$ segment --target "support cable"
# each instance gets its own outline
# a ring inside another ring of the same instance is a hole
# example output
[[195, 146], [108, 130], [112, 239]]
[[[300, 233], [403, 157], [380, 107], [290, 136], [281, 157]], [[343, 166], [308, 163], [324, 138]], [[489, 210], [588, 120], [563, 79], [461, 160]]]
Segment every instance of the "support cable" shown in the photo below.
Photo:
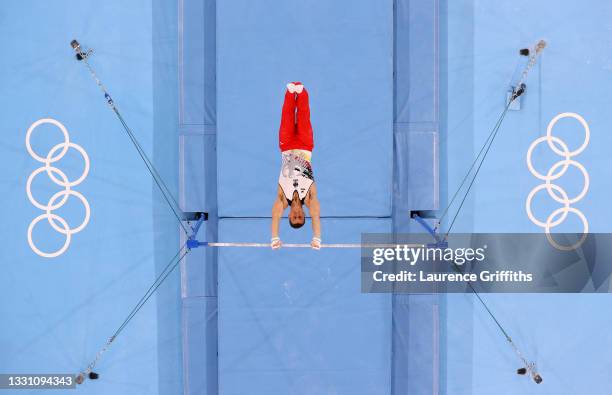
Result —
[[103, 354], [107, 351], [118, 336], [132, 320], [135, 316], [142, 308], [161, 285], [180, 263], [190, 251], [184, 244], [167, 264], [148, 289], [129, 313], [105, 344], [97, 353], [94, 359], [88, 364], [87, 368], [77, 375], [76, 380], [78, 384], [82, 384], [84, 380], [88, 375], [90, 378], [99, 377], [93, 371]]
[[[487, 156], [502, 125], [504, 119], [512, 103], [523, 94], [526, 88], [525, 82], [530, 71], [536, 63], [539, 56], [546, 45], [545, 40], [539, 40], [532, 49], [523, 49], [520, 51], [521, 55], [529, 56], [528, 61], [520, 76], [517, 84], [513, 87], [512, 93], [505, 107], [478, 153], [448, 204], [437, 221], [433, 229], [434, 234], [439, 229], [444, 218], [465, 184], [476, 165], [478, 163], [460, 203], [452, 219], [444, 237], [444, 241], [446, 242], [459, 214]], [[524, 367], [517, 370], [517, 373], [522, 375], [529, 374], [536, 384], [540, 384], [543, 380], [537, 369], [536, 364], [527, 360], [495, 315], [476, 290], [470, 281], [468, 285], [506, 340], [511, 346], [513, 350], [522, 362]], [[455, 269], [461, 272], [460, 268], [453, 262]]]
[[181, 218], [179, 205], [161, 176], [144, 150], [135, 136], [133, 132], [122, 116], [108, 91], [96, 74], [88, 59], [93, 52], [92, 50], [84, 51], [76, 39], [71, 42], [72, 47], [75, 51], [77, 60], [83, 62], [98, 86], [103, 93], [108, 105], [113, 111], [121, 123], [127, 135], [131, 141], [148, 170], [150, 174], [172, 212], [185, 234], [189, 233]]
[[501, 115], [496, 126], [492, 130], [490, 136], [487, 140], [489, 145], [485, 144], [481, 149], [481, 152], [486, 147], [480, 161], [467, 188], [451, 222], [446, 232], [444, 239], [447, 239], [458, 216], [477, 177], [489, 151], [500, 129], [502, 123], [512, 102], [513, 101], [509, 101]]
[[520, 54], [529, 57], [517, 83], [513, 88], [512, 94], [503, 110], [479, 151], [456, 190], [451, 199], [436, 222], [433, 230], [436, 231], [440, 228], [443, 220], [447, 215], [452, 206], [478, 162], [479, 164], [471, 180], [468, 188], [465, 193], [461, 203], [455, 214], [447, 232], [445, 238], [447, 238], [450, 231], [462, 208], [466, 198], [473, 184], [485, 158], [495, 138], [512, 103], [525, 92], [526, 87], [525, 82], [531, 70], [536, 63], [543, 50], [546, 46], [545, 40], [540, 40], [530, 49], [521, 49]]

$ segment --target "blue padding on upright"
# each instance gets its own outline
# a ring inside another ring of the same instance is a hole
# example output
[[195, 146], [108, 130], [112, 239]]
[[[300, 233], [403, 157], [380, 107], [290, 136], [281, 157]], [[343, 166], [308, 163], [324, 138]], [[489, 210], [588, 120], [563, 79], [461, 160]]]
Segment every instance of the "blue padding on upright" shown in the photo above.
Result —
[[210, 125], [216, 123], [216, 103], [215, 99], [216, 83], [215, 79], [216, 73], [216, 64], [215, 49], [216, 35], [215, 14], [216, 0], [181, 0], [180, 5], [180, 24], [179, 71], [180, 83], [179, 106], [179, 120], [181, 125]]
[[[183, 298], [210, 296], [217, 296], [217, 250], [210, 248], [193, 248], [187, 256], [183, 260], [180, 265], [181, 273], [181, 294]], [[217, 234], [213, 216], [211, 216], [209, 221], [205, 221], [201, 227], [197, 235], [197, 240], [217, 240]], [[186, 243], [186, 237], [182, 235], [181, 243]]]
[[218, 4], [217, 74], [218, 175], [220, 216], [269, 216], [272, 199], [275, 195], [280, 164], [278, 133], [285, 85], [287, 81], [302, 80], [309, 90], [315, 143], [313, 158], [314, 175], [318, 185], [323, 213], [328, 216], [389, 216], [391, 211], [393, 86], [392, 81], [392, 1], [344, 0], [310, 2], [278, 0], [274, 1], [226, 0]]
[[208, 184], [200, 181], [205, 180], [204, 173], [205, 169], [204, 158], [204, 135], [183, 135], [179, 137], [179, 188], [180, 206], [182, 210], [188, 212], [205, 211], [205, 191]]
[[396, 6], [395, 23], [395, 170], [397, 175], [394, 201], [396, 211], [404, 218], [409, 218], [405, 214], [410, 210], [434, 210], [438, 208], [439, 183], [438, 172], [439, 102], [438, 62], [439, 56], [438, 3], [434, 1], [395, 0]]
[[179, 188], [180, 206], [183, 211], [190, 212], [216, 212], [216, 155], [215, 151], [216, 137], [214, 134], [184, 134], [179, 137]]
[[439, 6], [438, 1], [395, 0], [396, 4], [395, 24], [396, 28], [395, 36], [396, 98], [395, 121], [399, 123], [427, 123], [438, 122], [438, 79], [439, 35], [438, 30]]
[[439, 295], [431, 294], [424, 294], [412, 295], [400, 294], [394, 296], [393, 323], [393, 385], [395, 394], [439, 394], [440, 370], [440, 341], [441, 321], [439, 302]]
[[183, 343], [183, 368], [191, 374], [185, 375], [184, 390], [184, 395], [218, 395], [217, 360], [217, 297], [184, 298], [182, 307]]
[[433, 131], [404, 130], [400, 127], [396, 127], [395, 144], [397, 184], [396, 193], [400, 195], [397, 200], [398, 208], [401, 212], [406, 213], [410, 210], [433, 210], [438, 209], [439, 202], [438, 133]]
[[[308, 249], [283, 249], [276, 251], [266, 248], [221, 248], [219, 252], [219, 382], [221, 394], [279, 395], [294, 394], [391, 394], [391, 294], [360, 294], [360, 249], [323, 249], [319, 251]], [[390, 232], [392, 220], [380, 219], [324, 219], [322, 225], [324, 242], [335, 243], [360, 242], [360, 232]], [[268, 241], [270, 222], [266, 219], [221, 219], [220, 224], [220, 241]], [[310, 240], [310, 229], [292, 230], [282, 221], [281, 238], [286, 242], [306, 242]]]

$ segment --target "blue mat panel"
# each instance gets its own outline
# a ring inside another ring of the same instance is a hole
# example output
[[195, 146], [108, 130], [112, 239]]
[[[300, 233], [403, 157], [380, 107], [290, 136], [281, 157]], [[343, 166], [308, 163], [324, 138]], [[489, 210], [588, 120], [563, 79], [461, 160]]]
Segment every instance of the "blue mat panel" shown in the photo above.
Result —
[[[266, 394], [389, 394], [391, 389], [391, 294], [360, 294], [360, 250], [325, 249], [320, 251], [289, 249], [275, 251], [265, 248], [252, 249], [226, 248], [219, 251], [219, 382], [220, 394]], [[322, 225], [324, 238], [333, 243], [360, 242], [360, 232], [389, 232], [392, 221], [384, 219], [324, 219]], [[219, 231], [221, 241], [267, 241], [270, 223], [268, 219], [221, 219]], [[284, 220], [281, 234], [286, 242], [303, 242], [310, 239], [309, 232], [291, 231]]]
[[315, 143], [313, 162], [315, 178], [318, 184], [323, 214], [327, 216], [389, 216], [391, 212], [393, 92], [393, 1], [345, 0], [306, 2], [278, 0], [265, 2], [243, 0], [227, 0], [217, 4], [217, 95], [219, 215], [223, 217], [250, 216], [268, 216], [275, 192], [280, 164], [278, 133], [285, 85], [287, 81], [302, 80], [309, 90]]

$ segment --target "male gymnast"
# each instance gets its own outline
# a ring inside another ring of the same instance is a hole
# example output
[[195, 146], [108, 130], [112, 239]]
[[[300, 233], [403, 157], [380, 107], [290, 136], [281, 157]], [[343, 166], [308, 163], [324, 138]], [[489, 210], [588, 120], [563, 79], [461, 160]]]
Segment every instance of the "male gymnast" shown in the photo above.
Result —
[[296, 82], [287, 84], [282, 112], [279, 134], [279, 143], [282, 159], [282, 165], [278, 183], [277, 194], [272, 208], [271, 241], [271, 249], [279, 249], [282, 245], [279, 235], [279, 224], [285, 208], [290, 207], [288, 218], [291, 228], [301, 228], [305, 222], [305, 216], [303, 205], [307, 206], [311, 218], [313, 235], [311, 243], [311, 248], [319, 250], [321, 246], [320, 208], [311, 165], [311, 158], [314, 145], [313, 140], [313, 132], [311, 123], [308, 92], [301, 83]]

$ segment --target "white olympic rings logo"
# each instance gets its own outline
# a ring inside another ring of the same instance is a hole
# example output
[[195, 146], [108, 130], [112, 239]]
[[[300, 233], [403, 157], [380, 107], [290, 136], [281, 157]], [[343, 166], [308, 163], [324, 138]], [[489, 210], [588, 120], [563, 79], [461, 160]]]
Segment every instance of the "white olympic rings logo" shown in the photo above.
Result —
[[[590, 129], [583, 117], [575, 113], [566, 112], [558, 114], [548, 124], [546, 136], [540, 137], [532, 142], [527, 152], [526, 159], [529, 171], [537, 178], [545, 182], [537, 186], [531, 190], [527, 197], [525, 206], [528, 218], [536, 225], [543, 228], [549, 241], [555, 248], [566, 251], [575, 249], [583, 243], [587, 236], [589, 229], [589, 225], [587, 219], [581, 211], [569, 205], [580, 201], [588, 191], [590, 182], [589, 175], [584, 166], [571, 158], [582, 153], [589, 143], [590, 137]], [[552, 129], [559, 120], [567, 117], [577, 119], [584, 128], [585, 137], [584, 142], [575, 151], [570, 151], [566, 143], [562, 140], [552, 135]], [[583, 234], [579, 241], [570, 246], [557, 244], [550, 233], [551, 228], [557, 226], [565, 220], [570, 212], [578, 216], [583, 224]], [[555, 163], [548, 171], [546, 175], [539, 173], [533, 166], [531, 157], [536, 145], [546, 141], [551, 150], [556, 154], [565, 158]], [[544, 222], [539, 220], [532, 213], [531, 205], [534, 194], [545, 188], [550, 197], [563, 206], [553, 211]], [[563, 176], [570, 165], [576, 167], [583, 174], [584, 185], [581, 191], [575, 197], [570, 198], [564, 189], [551, 182]]]
[[[64, 125], [55, 119], [44, 118], [38, 120], [31, 125], [27, 131], [25, 140], [27, 151], [35, 160], [45, 165], [33, 171], [27, 179], [26, 188], [27, 197], [34, 206], [45, 212], [32, 220], [28, 228], [27, 237], [29, 245], [33, 251], [41, 257], [54, 258], [64, 253], [69, 247], [72, 235], [83, 230], [90, 220], [90, 207], [86, 198], [80, 193], [70, 188], [80, 184], [88, 175], [90, 164], [88, 155], [82, 147], [69, 141], [69, 134]], [[63, 247], [54, 252], [44, 252], [37, 248], [32, 239], [32, 232], [35, 225], [43, 219], [47, 219], [52, 228], [66, 237]], [[32, 148], [30, 142], [31, 135], [35, 128], [43, 124], [51, 124], [59, 128], [64, 137], [64, 141], [52, 147], [45, 157], [38, 155]], [[70, 148], [72, 148], [80, 153], [85, 163], [85, 167], [80, 177], [70, 182], [66, 174], [52, 164], [63, 158]], [[65, 205], [69, 196], [74, 196], [81, 201], [85, 209], [85, 216], [81, 224], [72, 230], [65, 219], [51, 212]], [[33, 179], [42, 172], [46, 172], [52, 182], [64, 188], [52, 196], [46, 204], [39, 203], [32, 195], [31, 186]]]

